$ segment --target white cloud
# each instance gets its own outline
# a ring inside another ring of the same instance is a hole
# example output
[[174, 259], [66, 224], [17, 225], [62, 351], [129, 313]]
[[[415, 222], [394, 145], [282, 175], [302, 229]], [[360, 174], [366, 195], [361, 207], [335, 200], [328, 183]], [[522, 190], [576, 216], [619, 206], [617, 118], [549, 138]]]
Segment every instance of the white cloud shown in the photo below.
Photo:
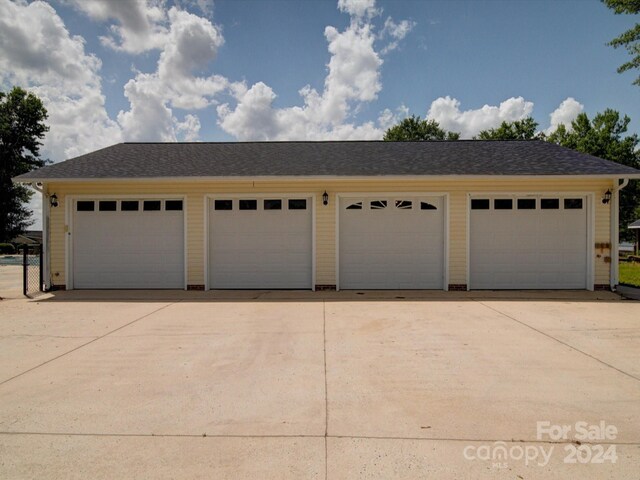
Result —
[[138, 74], [135, 78], [128, 81], [124, 88], [125, 95], [129, 101], [131, 106], [129, 111], [120, 111], [117, 116], [118, 122], [122, 128], [124, 139], [128, 141], [176, 141], [172, 111], [166, 106], [166, 102], [158, 86], [157, 77], [147, 74]]
[[409, 109], [403, 104], [397, 108], [395, 113], [387, 108], [381, 112], [378, 118], [378, 123], [381, 129], [386, 131], [389, 128], [399, 123], [405, 118], [409, 116]]
[[160, 55], [159, 66], [160, 75], [169, 75], [186, 76], [206, 66], [215, 59], [218, 49], [225, 43], [222, 35], [216, 27], [208, 20], [178, 9], [172, 8], [169, 12], [171, 27], [164, 50]]
[[351, 1], [339, 0], [338, 5], [339, 9], [351, 15], [351, 24], [342, 33], [332, 26], [326, 27], [325, 32], [330, 58], [323, 91], [319, 92], [308, 85], [299, 90], [304, 105], [277, 109], [272, 106], [277, 94], [267, 85], [260, 81], [250, 87], [235, 88], [233, 95], [236, 101], [235, 108], [227, 103], [217, 107], [218, 121], [223, 130], [241, 140], [259, 140], [380, 139], [392, 113], [383, 112], [377, 122], [366, 122], [358, 126], [351, 119], [363, 104], [376, 100], [381, 89], [380, 71], [383, 61], [373, 45], [376, 39], [371, 18], [379, 13], [373, 1]]
[[[152, 50], [162, 50], [173, 41], [170, 30], [173, 20], [170, 15], [172, 11], [176, 12], [196, 8], [207, 18], [213, 15], [213, 0], [174, 0], [178, 8], [167, 10], [166, 0], [65, 0], [70, 4], [93, 20], [101, 22], [116, 22], [109, 25], [110, 35], [100, 37], [102, 44], [117, 51], [123, 51], [128, 53], [137, 54]], [[181, 52], [188, 53], [191, 57], [196, 56], [199, 52]]]
[[339, 10], [352, 16], [357, 19], [372, 18], [380, 14], [382, 10], [375, 7], [375, 0], [338, 0], [338, 6]]
[[204, 16], [209, 18], [212, 17], [214, 8], [214, 0], [175, 0], [177, 6], [181, 7], [186, 9], [187, 6], [192, 7], [197, 7]]
[[118, 23], [110, 26], [111, 35], [100, 37], [101, 42], [106, 46], [117, 50], [135, 54], [154, 49], [160, 49], [165, 44], [168, 31], [166, 24], [166, 12], [163, 0], [67, 0], [73, 7], [84, 13], [93, 20], [103, 22], [109, 20], [114, 20]]
[[[219, 105], [217, 109], [221, 127], [226, 131], [241, 140], [267, 140], [277, 138], [280, 129], [278, 124], [277, 113], [272, 107], [272, 103], [276, 96], [272, 89], [262, 82], [258, 82], [249, 89], [237, 89], [235, 96], [238, 104], [234, 110], [227, 104]], [[300, 117], [304, 116], [300, 108]]]
[[[99, 71], [102, 63], [95, 55], [85, 53], [84, 38], [70, 34], [62, 20], [51, 6], [43, 2], [11, 2], [7, 0], [0, 0], [0, 83], [4, 89], [14, 85], [21, 85], [41, 98], [50, 115], [46, 121], [50, 128], [43, 141], [42, 156], [57, 162], [120, 141], [120, 128], [107, 116]], [[33, 212], [34, 228], [41, 228], [41, 195], [37, 192], [28, 204]]]
[[501, 102], [499, 106], [493, 106], [485, 105], [478, 109], [460, 111], [460, 103], [457, 99], [448, 96], [438, 98], [432, 102], [427, 114], [427, 118], [436, 120], [443, 129], [460, 133], [462, 138], [470, 138], [484, 130], [497, 127], [504, 121], [508, 122], [523, 119], [530, 115], [533, 109], [533, 103], [526, 101], [521, 97], [513, 97]]
[[119, 127], [107, 116], [100, 75], [101, 61], [93, 55], [85, 53], [83, 38], [69, 33], [62, 20], [51, 6], [42, 2], [25, 3], [0, 0], [0, 84], [5, 85], [20, 85], [32, 91], [41, 98], [49, 113], [48, 123], [50, 130], [44, 139], [43, 156], [58, 161], [120, 141]]
[[82, 37], [70, 35], [61, 19], [52, 7], [45, 3], [39, 2], [28, 4], [22, 2], [14, 3], [7, 0], [1, 0], [0, 5], [0, 49], [3, 53], [0, 57], [0, 75], [16, 83], [27, 84], [34, 80], [44, 83], [56, 85], [83, 85], [96, 80], [95, 72], [102, 66], [100, 60], [92, 55], [86, 55], [84, 51], [84, 41]]
[[181, 136], [183, 141], [189, 142], [196, 141], [198, 138], [201, 125], [200, 121], [198, 116], [191, 114], [187, 114], [182, 122], [176, 123], [176, 132]]
[[549, 134], [556, 130], [560, 124], [564, 124], [569, 129], [571, 129], [571, 123], [584, 109], [584, 105], [581, 104], [572, 97], [567, 97], [559, 106], [559, 107], [550, 114], [550, 127], [544, 132]]
[[223, 91], [228, 85], [228, 81], [224, 77], [217, 75], [206, 77], [198, 77], [193, 75], [203, 70], [214, 60], [220, 47], [224, 44], [224, 39], [219, 29], [208, 20], [178, 9], [172, 8], [169, 12], [171, 27], [166, 46], [160, 56], [158, 64], [157, 77], [164, 86], [173, 105], [178, 108], [189, 109], [198, 109], [206, 107], [210, 102], [209, 98]]
[[403, 20], [397, 23], [389, 16], [385, 21], [383, 30], [381, 31], [380, 38], [384, 38], [389, 35], [392, 39], [391, 42], [381, 50], [381, 54], [385, 54], [396, 49], [399, 45], [399, 42], [407, 36], [416, 25], [416, 22], [408, 20]]
[[37, 230], [42, 229], [42, 194], [34, 189], [31, 189], [34, 193], [30, 201], [26, 204], [32, 212], [31, 220], [33, 221], [32, 225], [27, 228]]
[[[175, 141], [178, 122], [174, 118], [172, 108], [189, 110], [202, 109], [215, 102], [214, 97], [230, 87], [230, 83], [225, 77], [218, 75], [203, 77], [197, 76], [198, 72], [203, 71], [215, 59], [218, 49], [223, 45], [224, 40], [220, 30], [207, 19], [173, 7], [168, 11], [169, 27], [164, 48], [160, 55], [156, 71], [152, 73], [139, 73], [125, 85], [125, 94], [131, 105], [129, 111], [121, 111], [118, 115], [118, 121], [123, 129], [125, 138], [132, 141]], [[197, 138], [198, 130], [189, 130], [189, 137], [191, 141]]]
[[47, 122], [50, 126], [50, 131], [47, 135], [44, 142], [44, 154], [49, 156], [54, 162], [77, 156], [118, 142], [122, 140], [120, 128], [114, 121], [110, 119], [105, 109], [105, 98], [98, 87], [95, 91], [89, 84], [75, 92], [44, 85], [33, 87], [29, 89], [42, 99], [48, 110], [49, 116]]

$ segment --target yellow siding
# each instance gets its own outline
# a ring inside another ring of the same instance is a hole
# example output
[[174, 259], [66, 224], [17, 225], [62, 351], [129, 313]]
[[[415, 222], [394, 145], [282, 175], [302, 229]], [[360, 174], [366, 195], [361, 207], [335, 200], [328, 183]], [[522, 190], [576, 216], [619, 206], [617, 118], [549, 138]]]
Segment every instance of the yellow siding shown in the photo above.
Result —
[[449, 199], [449, 284], [467, 284], [467, 206], [468, 200], [466, 192], [456, 191], [451, 191]]
[[[321, 285], [332, 285], [336, 283], [336, 193], [376, 192], [419, 192], [427, 194], [433, 192], [449, 194], [449, 284], [467, 284], [467, 206], [469, 193], [494, 192], [548, 192], [558, 193], [569, 192], [594, 193], [595, 243], [610, 243], [610, 206], [602, 204], [600, 200], [603, 192], [612, 186], [612, 182], [605, 180], [577, 180], [537, 179], [525, 180], [496, 178], [491, 180], [450, 180], [436, 181], [391, 179], [387, 180], [307, 180], [199, 182], [131, 182], [52, 183], [47, 186], [50, 193], [57, 193], [60, 206], [51, 210], [51, 268], [53, 285], [65, 285], [65, 214], [68, 195], [117, 195], [134, 197], [138, 195], [182, 195], [186, 196], [187, 234], [187, 274], [188, 284], [205, 284], [204, 255], [205, 230], [204, 217], [205, 195], [223, 193], [257, 194], [266, 193], [304, 193], [316, 195], [316, 284]], [[604, 258], [610, 256], [610, 249], [596, 249], [594, 258], [596, 284], [609, 284], [609, 265]], [[322, 193], [326, 190], [330, 196], [329, 206], [322, 206]]]
[[[595, 211], [594, 244], [603, 243], [611, 244], [610, 205], [605, 205], [601, 203], [602, 189], [595, 194], [594, 206], [595, 204]], [[610, 280], [610, 270], [611, 264], [604, 261], [607, 259], [611, 260], [611, 248], [599, 248], [594, 251], [596, 259], [594, 259], [595, 269], [595, 284], [609, 284]], [[613, 187], [606, 185], [607, 190]]]

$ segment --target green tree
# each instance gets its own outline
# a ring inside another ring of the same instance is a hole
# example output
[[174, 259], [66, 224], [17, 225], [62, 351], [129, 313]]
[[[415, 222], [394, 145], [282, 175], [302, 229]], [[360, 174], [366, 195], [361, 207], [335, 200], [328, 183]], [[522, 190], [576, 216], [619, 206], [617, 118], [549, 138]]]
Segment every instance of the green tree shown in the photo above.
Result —
[[536, 131], [538, 124], [531, 116], [524, 119], [511, 122], [504, 122], [497, 128], [485, 130], [481, 131], [474, 139], [487, 140], [528, 140], [540, 138], [540, 134], [537, 134]]
[[441, 128], [435, 120], [422, 119], [418, 116], [413, 115], [404, 119], [398, 124], [388, 129], [385, 133], [383, 139], [385, 141], [419, 141], [442, 140], [458, 140], [460, 135], [459, 133], [447, 131]]
[[[630, 118], [626, 115], [622, 117], [616, 110], [608, 109], [602, 113], [598, 113], [591, 121], [585, 113], [581, 113], [572, 123], [570, 129], [561, 124], [547, 137], [548, 141], [579, 151], [635, 168], [640, 170], [640, 151], [638, 147], [640, 140], [637, 134], [626, 135]], [[640, 182], [632, 180], [620, 193], [620, 226], [621, 238], [631, 240], [634, 234], [626, 229], [628, 224], [640, 218]]]
[[12, 182], [12, 177], [22, 174], [45, 165], [46, 161], [39, 158], [41, 141], [48, 129], [44, 122], [47, 117], [47, 112], [39, 98], [19, 87], [15, 87], [7, 93], [0, 91], [0, 242], [9, 240], [33, 223], [30, 212], [25, 205], [33, 195], [32, 191], [21, 185], [17, 185]]
[[[622, 73], [634, 69], [640, 68], [640, 23], [636, 23], [634, 27], [628, 30], [607, 44], [615, 48], [624, 47], [632, 58], [617, 69], [618, 73]], [[603, 0], [606, 6], [614, 11], [615, 14], [636, 14], [640, 13], [640, 0]], [[638, 76], [633, 83], [640, 86], [640, 76]]]

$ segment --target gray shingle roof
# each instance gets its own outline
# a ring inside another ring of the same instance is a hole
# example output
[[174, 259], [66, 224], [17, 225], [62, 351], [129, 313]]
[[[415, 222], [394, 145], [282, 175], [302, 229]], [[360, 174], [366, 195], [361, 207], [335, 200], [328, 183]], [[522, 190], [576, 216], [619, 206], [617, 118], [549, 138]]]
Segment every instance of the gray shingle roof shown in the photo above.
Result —
[[640, 220], [637, 220], [630, 224], [629, 224], [627, 228], [634, 229], [640, 229]]
[[437, 176], [460, 175], [497, 176], [555, 175], [640, 176], [638, 170], [542, 141], [471, 141], [398, 142], [364, 141], [211, 143], [121, 143], [19, 176], [17, 181], [65, 179], [101, 179], [199, 177], [328, 176]]

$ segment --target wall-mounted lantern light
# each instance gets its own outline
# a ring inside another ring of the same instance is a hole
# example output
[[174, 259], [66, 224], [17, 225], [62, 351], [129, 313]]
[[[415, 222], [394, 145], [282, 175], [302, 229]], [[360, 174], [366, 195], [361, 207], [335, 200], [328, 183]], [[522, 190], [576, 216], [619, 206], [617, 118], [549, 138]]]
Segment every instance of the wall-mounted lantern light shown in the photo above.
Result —
[[604, 194], [602, 199], [602, 203], [604, 204], [608, 204], [610, 202], [612, 195], [611, 191], [609, 190], [607, 190]]
[[58, 199], [56, 194], [55, 193], [50, 196], [50, 204], [52, 208], [58, 207]]
[[322, 196], [324, 206], [328, 205], [329, 197], [328, 193], [325, 191]]

